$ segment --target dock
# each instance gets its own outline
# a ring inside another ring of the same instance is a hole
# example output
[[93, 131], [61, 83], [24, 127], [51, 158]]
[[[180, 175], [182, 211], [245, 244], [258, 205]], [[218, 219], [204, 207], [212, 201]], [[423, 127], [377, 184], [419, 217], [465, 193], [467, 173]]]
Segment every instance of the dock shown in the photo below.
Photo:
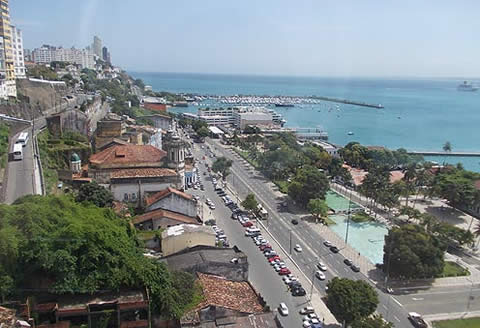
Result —
[[407, 151], [408, 154], [416, 155], [433, 156], [457, 156], [462, 157], [460, 156], [467, 157], [480, 157], [480, 152], [460, 152], [462, 151], [457, 152], [453, 152], [435, 151]]
[[380, 104], [371, 104], [363, 102], [356, 101], [344, 99], [327, 97], [319, 96], [312, 96], [313, 99], [315, 99], [332, 102], [347, 104], [365, 107], [375, 108], [380, 109], [384, 108], [384, 106]]

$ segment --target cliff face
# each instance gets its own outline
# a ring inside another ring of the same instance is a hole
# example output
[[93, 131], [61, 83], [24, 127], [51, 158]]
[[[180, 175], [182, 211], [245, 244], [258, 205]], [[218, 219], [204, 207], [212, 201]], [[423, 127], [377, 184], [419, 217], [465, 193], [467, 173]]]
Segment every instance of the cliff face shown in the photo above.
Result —
[[60, 83], [52, 84], [47, 82], [33, 81], [26, 79], [17, 79], [18, 104], [4, 104], [0, 105], [0, 113], [21, 118], [30, 120], [34, 117], [38, 117], [43, 113], [56, 107], [58, 108], [62, 105], [65, 106], [66, 100], [62, 99], [69, 92], [65, 85]]

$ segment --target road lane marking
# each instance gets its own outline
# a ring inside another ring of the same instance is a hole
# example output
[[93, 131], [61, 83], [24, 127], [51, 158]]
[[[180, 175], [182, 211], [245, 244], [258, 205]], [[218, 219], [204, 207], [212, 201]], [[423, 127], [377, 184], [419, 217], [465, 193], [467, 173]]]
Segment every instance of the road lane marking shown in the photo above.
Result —
[[425, 299], [423, 298], [417, 298], [413, 297], [412, 300], [417, 301], [421, 301]]
[[395, 315], [392, 317], [395, 317], [393, 318], [399, 322], [400, 322], [400, 319], [396, 316]]

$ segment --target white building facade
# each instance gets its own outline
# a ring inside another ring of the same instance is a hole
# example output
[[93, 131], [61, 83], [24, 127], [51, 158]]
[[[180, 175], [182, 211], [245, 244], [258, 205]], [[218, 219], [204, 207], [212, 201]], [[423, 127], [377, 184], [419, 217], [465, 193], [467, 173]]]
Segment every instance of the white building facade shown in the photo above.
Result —
[[26, 78], [26, 74], [24, 57], [23, 38], [22, 31], [11, 24], [12, 49], [14, 61], [15, 77], [21, 79]]
[[87, 49], [65, 48], [59, 48], [48, 46], [43, 46], [43, 47], [34, 49], [32, 52], [33, 61], [38, 64], [49, 64], [54, 61], [65, 62], [71, 63], [79, 65], [83, 68], [93, 69], [95, 64], [94, 57], [93, 53]]

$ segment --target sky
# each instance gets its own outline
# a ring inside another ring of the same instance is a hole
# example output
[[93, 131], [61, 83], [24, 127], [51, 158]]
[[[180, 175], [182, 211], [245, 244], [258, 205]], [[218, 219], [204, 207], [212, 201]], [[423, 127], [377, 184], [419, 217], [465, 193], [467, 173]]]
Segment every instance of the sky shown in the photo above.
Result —
[[10, 0], [11, 21], [23, 30], [25, 48], [30, 49], [46, 44], [67, 47], [84, 47], [92, 43], [93, 35], [98, 35], [110, 50], [113, 63], [130, 71], [278, 75], [364, 77], [480, 77], [480, 0], [405, 0], [401, 1], [369, 0], [236, 0], [81, 0]]

